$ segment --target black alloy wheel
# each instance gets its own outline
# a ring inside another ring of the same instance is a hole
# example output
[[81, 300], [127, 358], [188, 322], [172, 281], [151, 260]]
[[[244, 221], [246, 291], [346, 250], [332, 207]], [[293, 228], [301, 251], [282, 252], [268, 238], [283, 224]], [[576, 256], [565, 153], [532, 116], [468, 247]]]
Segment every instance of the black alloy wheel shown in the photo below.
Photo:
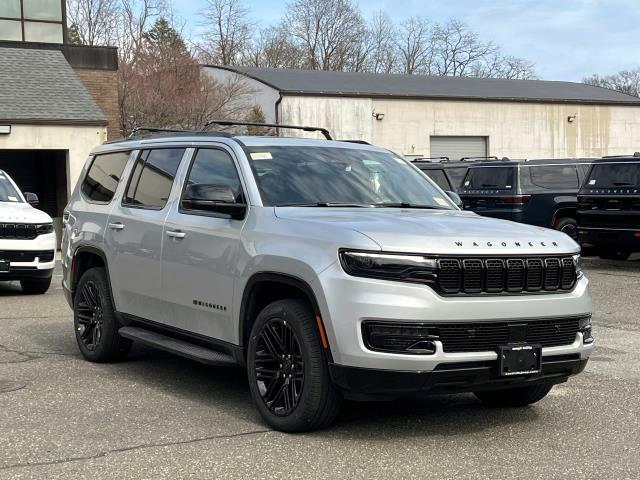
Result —
[[111, 362], [121, 360], [125, 358], [132, 345], [131, 341], [120, 336], [117, 331], [121, 327], [113, 305], [110, 287], [105, 269], [100, 267], [94, 267], [83, 273], [74, 292], [74, 324], [76, 340], [80, 351], [85, 359], [94, 362]]
[[299, 342], [294, 331], [286, 320], [275, 318], [265, 324], [258, 335], [256, 350], [255, 367], [255, 377], [260, 395], [264, 403], [271, 412], [279, 416], [286, 416], [291, 414], [299, 404], [304, 385], [304, 361]]
[[103, 319], [103, 300], [97, 287], [93, 281], [87, 281], [83, 286], [80, 292], [80, 297], [81, 301], [76, 305], [79, 337], [88, 350], [94, 351], [99, 344], [102, 337]]

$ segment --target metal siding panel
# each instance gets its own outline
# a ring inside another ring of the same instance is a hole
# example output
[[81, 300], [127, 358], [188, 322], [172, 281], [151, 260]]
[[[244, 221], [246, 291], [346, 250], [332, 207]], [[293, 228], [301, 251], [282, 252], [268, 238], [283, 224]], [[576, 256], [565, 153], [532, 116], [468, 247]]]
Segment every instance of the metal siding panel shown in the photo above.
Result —
[[487, 156], [487, 137], [481, 136], [430, 136], [430, 157], [438, 157], [442, 156], [450, 158], [452, 160], [457, 160], [464, 157], [482, 157]]

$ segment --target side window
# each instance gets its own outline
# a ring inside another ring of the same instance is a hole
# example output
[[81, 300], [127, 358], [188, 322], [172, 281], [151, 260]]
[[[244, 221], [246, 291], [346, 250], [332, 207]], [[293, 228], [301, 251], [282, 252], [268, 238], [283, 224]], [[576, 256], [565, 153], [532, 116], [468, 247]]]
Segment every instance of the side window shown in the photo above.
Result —
[[99, 202], [110, 202], [112, 199], [126, 164], [129, 158], [130, 152], [126, 151], [107, 154], [97, 155], [89, 168], [81, 186], [81, 191], [90, 201]]
[[[240, 180], [236, 168], [232, 159], [228, 153], [222, 150], [216, 149], [200, 149], [197, 152], [190, 169], [183, 194], [188, 190], [228, 189], [232, 192], [236, 203], [244, 203], [244, 199]], [[183, 203], [182, 208], [191, 211], [198, 211], [201, 210], [194, 206], [187, 208]]]
[[442, 189], [446, 191], [451, 190], [452, 188], [443, 170], [437, 170], [423, 170], [424, 173], [432, 180]]
[[156, 149], [143, 151], [138, 159], [130, 179], [124, 201], [126, 205], [159, 209], [163, 208], [166, 204], [181, 160], [186, 149]]
[[579, 185], [576, 164], [571, 165], [536, 166], [530, 166], [530, 176], [533, 184], [539, 187], [547, 189], [577, 189]]

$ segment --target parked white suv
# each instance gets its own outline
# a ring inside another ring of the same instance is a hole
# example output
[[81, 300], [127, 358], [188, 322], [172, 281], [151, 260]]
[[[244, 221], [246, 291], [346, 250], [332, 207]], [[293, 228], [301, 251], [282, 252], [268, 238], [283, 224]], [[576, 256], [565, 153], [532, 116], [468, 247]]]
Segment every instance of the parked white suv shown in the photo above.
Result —
[[56, 243], [52, 220], [46, 213], [34, 208], [38, 203], [38, 199], [35, 194], [27, 192], [23, 194], [8, 174], [0, 170], [0, 282], [7, 281], [19, 281], [24, 292], [30, 294], [41, 294], [46, 292], [50, 285], [55, 263], [55, 249]]
[[78, 345], [87, 360], [101, 362], [123, 359], [134, 340], [212, 365], [239, 365], [246, 368], [255, 405], [268, 424], [282, 431], [303, 431], [326, 426], [336, 418], [342, 399], [390, 398], [424, 392], [473, 392], [482, 400], [498, 406], [520, 406], [539, 401], [556, 384], [583, 370], [594, 346], [591, 331], [591, 300], [587, 280], [580, 270], [578, 245], [564, 233], [480, 216], [459, 210], [450, 198], [414, 166], [386, 150], [362, 144], [326, 140], [186, 132], [140, 136], [95, 148], [67, 207], [63, 238], [63, 285], [72, 308]]

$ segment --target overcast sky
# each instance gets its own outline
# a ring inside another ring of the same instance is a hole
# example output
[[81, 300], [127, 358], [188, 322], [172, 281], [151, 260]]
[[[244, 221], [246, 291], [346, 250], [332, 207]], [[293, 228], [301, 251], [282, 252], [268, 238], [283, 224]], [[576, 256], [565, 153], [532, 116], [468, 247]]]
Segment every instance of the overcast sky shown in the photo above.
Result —
[[[415, 15], [424, 16], [437, 21], [445, 21], [449, 18], [463, 19], [486, 40], [492, 40], [501, 46], [505, 53], [525, 58], [535, 62], [538, 75], [543, 79], [580, 81], [583, 77], [593, 73], [606, 74], [640, 65], [640, 0], [392, 0], [362, 0], [357, 2], [366, 16], [381, 9], [397, 21]], [[245, 0], [245, 4], [251, 9], [252, 17], [263, 26], [277, 22], [286, 11], [287, 0]], [[187, 22], [186, 30], [195, 33], [199, 30], [199, 13], [204, 4], [205, 0], [175, 0], [176, 13]]]

